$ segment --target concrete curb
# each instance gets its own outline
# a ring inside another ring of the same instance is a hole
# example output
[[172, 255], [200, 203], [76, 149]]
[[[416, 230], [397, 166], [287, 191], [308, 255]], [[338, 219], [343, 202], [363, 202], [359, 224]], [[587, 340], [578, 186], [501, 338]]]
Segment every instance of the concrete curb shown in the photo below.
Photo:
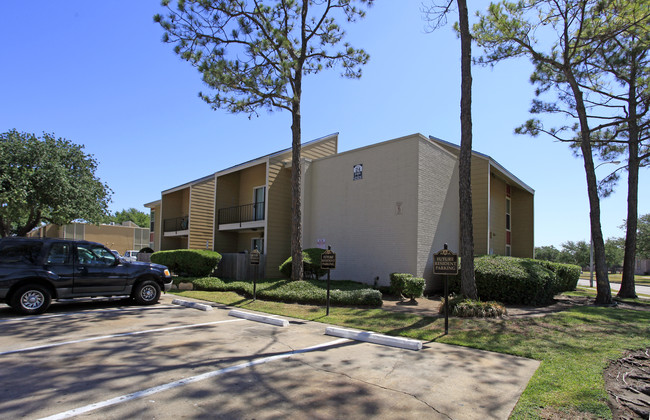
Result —
[[232, 310], [229, 312], [229, 316], [232, 316], [246, 319], [270, 324], [283, 327], [289, 327], [289, 321], [284, 319], [279, 318], [272, 316], [268, 316], [251, 313], [237, 310]]
[[201, 310], [206, 311], [211, 311], [213, 310], [212, 306], [199, 303], [195, 302], [186, 301], [178, 299], [174, 299], [171, 304], [174, 304], [187, 307]]
[[346, 329], [335, 327], [327, 327], [325, 334], [359, 341], [363, 341], [372, 343], [413, 350], [420, 350], [422, 347], [422, 342], [417, 340], [383, 335], [367, 331], [359, 331]]

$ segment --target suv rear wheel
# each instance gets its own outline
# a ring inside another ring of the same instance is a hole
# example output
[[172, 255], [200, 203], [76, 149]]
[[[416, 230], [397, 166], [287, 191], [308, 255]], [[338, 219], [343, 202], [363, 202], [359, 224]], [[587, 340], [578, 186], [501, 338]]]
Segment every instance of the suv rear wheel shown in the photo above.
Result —
[[39, 314], [45, 312], [51, 304], [51, 295], [48, 289], [40, 285], [34, 284], [20, 287], [12, 296], [9, 304], [17, 311], [24, 314]]
[[133, 293], [132, 297], [136, 303], [143, 305], [148, 305], [157, 303], [161, 295], [161, 289], [157, 282], [153, 280], [146, 280], [139, 283], [136, 287]]

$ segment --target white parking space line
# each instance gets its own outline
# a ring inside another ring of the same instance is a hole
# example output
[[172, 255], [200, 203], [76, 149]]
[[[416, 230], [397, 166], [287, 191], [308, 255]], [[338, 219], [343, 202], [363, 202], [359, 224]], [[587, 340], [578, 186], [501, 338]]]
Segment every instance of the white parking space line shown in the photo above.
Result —
[[128, 311], [140, 311], [158, 309], [179, 309], [179, 307], [175, 305], [167, 305], [163, 306], [156, 306], [132, 308], [117, 308], [98, 310], [91, 310], [53, 314], [29, 316], [12, 318], [0, 319], [0, 323], [13, 322], [23, 322], [33, 320], [40, 320], [52, 318], [56, 318], [77, 315], [91, 315], [109, 313]]
[[232, 322], [245, 321], [242, 319], [228, 319], [230, 320], [225, 320], [194, 324], [170, 327], [123, 333], [74, 340], [63, 342], [53, 343], [25, 348], [0, 352], [0, 356], [17, 353], [43, 349], [79, 343], [85, 342], [102, 340], [119, 337], [146, 334], [158, 332], [183, 329], [199, 327], [219, 324]]
[[290, 357], [294, 355], [308, 352], [336, 345], [351, 341], [347, 339], [339, 339], [321, 344], [277, 355], [255, 359], [251, 361], [195, 376], [179, 380], [155, 387], [120, 396], [107, 400], [95, 403], [43, 418], [40, 420], [56, 420], [69, 418], [105, 407], [126, 402], [196, 382], [221, 375], [237, 371], [246, 368]]

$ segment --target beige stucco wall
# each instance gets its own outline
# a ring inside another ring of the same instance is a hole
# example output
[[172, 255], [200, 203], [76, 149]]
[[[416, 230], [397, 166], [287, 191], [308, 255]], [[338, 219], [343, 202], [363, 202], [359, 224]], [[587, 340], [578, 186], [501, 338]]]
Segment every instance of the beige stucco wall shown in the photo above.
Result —
[[[377, 276], [381, 285], [388, 285], [390, 272], [405, 272], [424, 277], [428, 264], [430, 250], [445, 242], [444, 237], [452, 236], [451, 242], [457, 241], [457, 235], [449, 235], [455, 224], [457, 230], [457, 211], [453, 214], [447, 212], [457, 206], [457, 197], [449, 194], [448, 186], [457, 182], [457, 168], [453, 156], [420, 135], [413, 135], [313, 161], [306, 172], [305, 197], [304, 248], [317, 247], [318, 240], [324, 240], [337, 254], [337, 267], [331, 274], [333, 279], [347, 279], [373, 284]], [[353, 166], [363, 164], [363, 180], [353, 180]], [[445, 222], [448, 226], [439, 231], [436, 220]]]
[[442, 277], [433, 275], [433, 253], [440, 251], [446, 243], [452, 252], [459, 253], [459, 225], [458, 163], [455, 157], [428, 141], [419, 141], [419, 185], [417, 241], [417, 249], [418, 257], [416, 270], [413, 274], [426, 279], [428, 291], [443, 289]]
[[189, 216], [190, 188], [189, 186], [178, 191], [168, 193], [162, 195], [162, 216], [163, 220], [181, 217]]
[[[498, 178], [493, 174], [490, 174], [490, 236], [489, 249], [487, 253], [491, 254], [502, 255], [506, 255], [506, 184], [502, 179]], [[477, 255], [486, 254], [485, 252], [477, 253]]]
[[243, 205], [252, 204], [254, 201], [254, 189], [258, 187], [266, 185], [266, 163], [258, 165], [240, 171], [239, 194], [239, 201], [238, 205]]
[[517, 188], [512, 188], [511, 192], [512, 218], [512, 257], [533, 258], [534, 254], [534, 195], [527, 191]]

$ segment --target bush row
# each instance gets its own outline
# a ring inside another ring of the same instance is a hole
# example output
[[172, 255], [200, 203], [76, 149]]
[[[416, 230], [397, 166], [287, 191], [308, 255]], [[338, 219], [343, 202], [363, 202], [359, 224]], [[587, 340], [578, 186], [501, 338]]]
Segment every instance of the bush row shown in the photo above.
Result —
[[222, 258], [220, 254], [216, 252], [207, 250], [201, 250], [182, 249], [178, 250], [174, 250], [154, 252], [151, 256], [151, 262], [167, 266], [170, 270], [176, 274], [197, 277], [209, 276], [217, 267]]
[[[538, 260], [498, 256], [483, 256], [475, 259], [475, 276], [478, 295], [481, 300], [488, 301], [497, 301], [507, 304], [541, 305], [551, 303], [554, 296], [559, 293], [575, 289], [580, 273], [580, 267], [554, 263], [549, 264]], [[452, 280], [452, 291], [460, 292], [460, 276], [456, 276]]]
[[[313, 280], [293, 282], [289, 280], [264, 280], [257, 283], [256, 296], [260, 298], [287, 303], [326, 304], [326, 282]], [[367, 286], [355, 282], [333, 281], [334, 288], [330, 290], [330, 303], [337, 305], [363, 306], [382, 307], [382, 294], [377, 290], [371, 289]], [[253, 282], [237, 281], [226, 281], [216, 278], [200, 278], [192, 281], [196, 290], [215, 291], [233, 291], [248, 297], [252, 297], [253, 289]]]

